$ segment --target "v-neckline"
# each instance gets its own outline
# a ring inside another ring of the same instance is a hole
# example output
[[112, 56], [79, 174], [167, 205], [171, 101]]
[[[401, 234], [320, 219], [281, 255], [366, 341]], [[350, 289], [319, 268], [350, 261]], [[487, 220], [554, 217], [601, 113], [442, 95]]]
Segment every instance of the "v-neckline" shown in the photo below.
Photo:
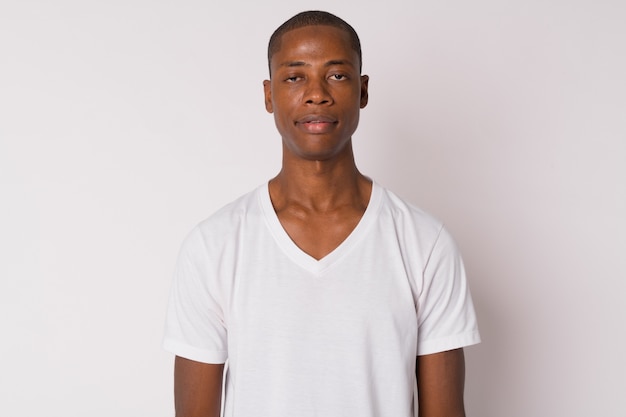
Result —
[[283, 251], [292, 261], [311, 273], [318, 275], [323, 273], [327, 270], [339, 260], [349, 251], [353, 248], [358, 241], [362, 238], [375, 219], [380, 205], [381, 189], [374, 181], [372, 184], [372, 188], [368, 204], [361, 218], [355, 227], [345, 239], [334, 249], [319, 260], [310, 255], [297, 246], [288, 234], [280, 222], [272, 204], [269, 191], [269, 182], [258, 188], [257, 193], [259, 202], [261, 206], [266, 223], [278, 245]]

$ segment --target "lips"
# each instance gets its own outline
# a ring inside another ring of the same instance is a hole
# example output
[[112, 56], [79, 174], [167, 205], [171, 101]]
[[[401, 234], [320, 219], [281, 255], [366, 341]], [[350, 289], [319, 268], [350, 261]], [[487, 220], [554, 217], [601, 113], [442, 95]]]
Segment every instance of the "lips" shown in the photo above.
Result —
[[296, 125], [308, 133], [326, 133], [330, 131], [334, 127], [338, 120], [333, 117], [321, 114], [310, 114], [300, 118], [296, 120]]
[[311, 124], [330, 123], [334, 123], [338, 122], [332, 117], [324, 115], [317, 115], [313, 114], [311, 115], [307, 115], [297, 120], [296, 119], [296, 123], [301, 124]]

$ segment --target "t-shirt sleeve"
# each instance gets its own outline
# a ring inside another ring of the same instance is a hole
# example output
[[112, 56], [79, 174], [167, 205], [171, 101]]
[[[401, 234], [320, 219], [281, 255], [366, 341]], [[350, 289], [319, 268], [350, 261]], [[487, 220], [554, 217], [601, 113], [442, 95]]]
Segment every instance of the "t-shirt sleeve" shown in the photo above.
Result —
[[165, 331], [162, 345], [165, 350], [185, 358], [206, 363], [224, 363], [227, 358], [227, 334], [218, 282], [214, 272], [200, 231], [196, 228], [186, 239], [181, 248], [175, 270], [166, 317]]
[[417, 355], [423, 355], [445, 351], [475, 344], [481, 342], [475, 313], [466, 277], [464, 266], [456, 244], [446, 229], [442, 227], [423, 270], [423, 286], [418, 298], [418, 332]]

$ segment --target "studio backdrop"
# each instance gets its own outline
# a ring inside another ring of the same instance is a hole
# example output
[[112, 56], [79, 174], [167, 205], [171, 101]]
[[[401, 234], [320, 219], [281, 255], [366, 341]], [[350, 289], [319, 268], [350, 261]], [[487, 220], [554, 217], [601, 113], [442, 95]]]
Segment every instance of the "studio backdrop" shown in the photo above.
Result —
[[459, 242], [466, 264], [484, 343], [467, 349], [466, 407], [469, 416], [496, 417], [626, 416], [625, 384], [626, 191], [626, 2], [606, 0], [374, 2], [351, 0], [235, 2], [181, 1], [24, 1], [10, 0], [0, 3], [0, 301], [1, 339], [0, 414], [15, 416], [173, 416], [173, 357], [160, 347], [169, 288], [179, 245], [194, 225], [225, 204], [271, 178], [280, 168], [281, 141], [263, 104], [262, 80], [268, 77], [266, 49], [269, 36], [279, 24], [301, 10], [324, 9], [341, 16], [355, 27], [363, 44], [363, 71], [370, 76], [370, 99], [353, 142], [360, 171], [442, 220]]

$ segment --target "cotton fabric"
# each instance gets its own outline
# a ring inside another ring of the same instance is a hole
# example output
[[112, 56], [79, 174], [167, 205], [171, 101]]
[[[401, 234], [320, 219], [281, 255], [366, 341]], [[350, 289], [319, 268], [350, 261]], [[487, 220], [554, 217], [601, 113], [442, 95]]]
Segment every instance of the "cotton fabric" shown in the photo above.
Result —
[[228, 363], [225, 391], [225, 417], [287, 416], [310, 417], [356, 416], [363, 417], [413, 417], [416, 357], [479, 343], [480, 338], [462, 261], [454, 241], [439, 221], [374, 182], [368, 207], [355, 229], [335, 250], [320, 260], [316, 260], [298, 248], [283, 229], [273, 209], [267, 183], [221, 209], [194, 229], [186, 239], [180, 252], [171, 293], [163, 347], [178, 356], [206, 363]]

